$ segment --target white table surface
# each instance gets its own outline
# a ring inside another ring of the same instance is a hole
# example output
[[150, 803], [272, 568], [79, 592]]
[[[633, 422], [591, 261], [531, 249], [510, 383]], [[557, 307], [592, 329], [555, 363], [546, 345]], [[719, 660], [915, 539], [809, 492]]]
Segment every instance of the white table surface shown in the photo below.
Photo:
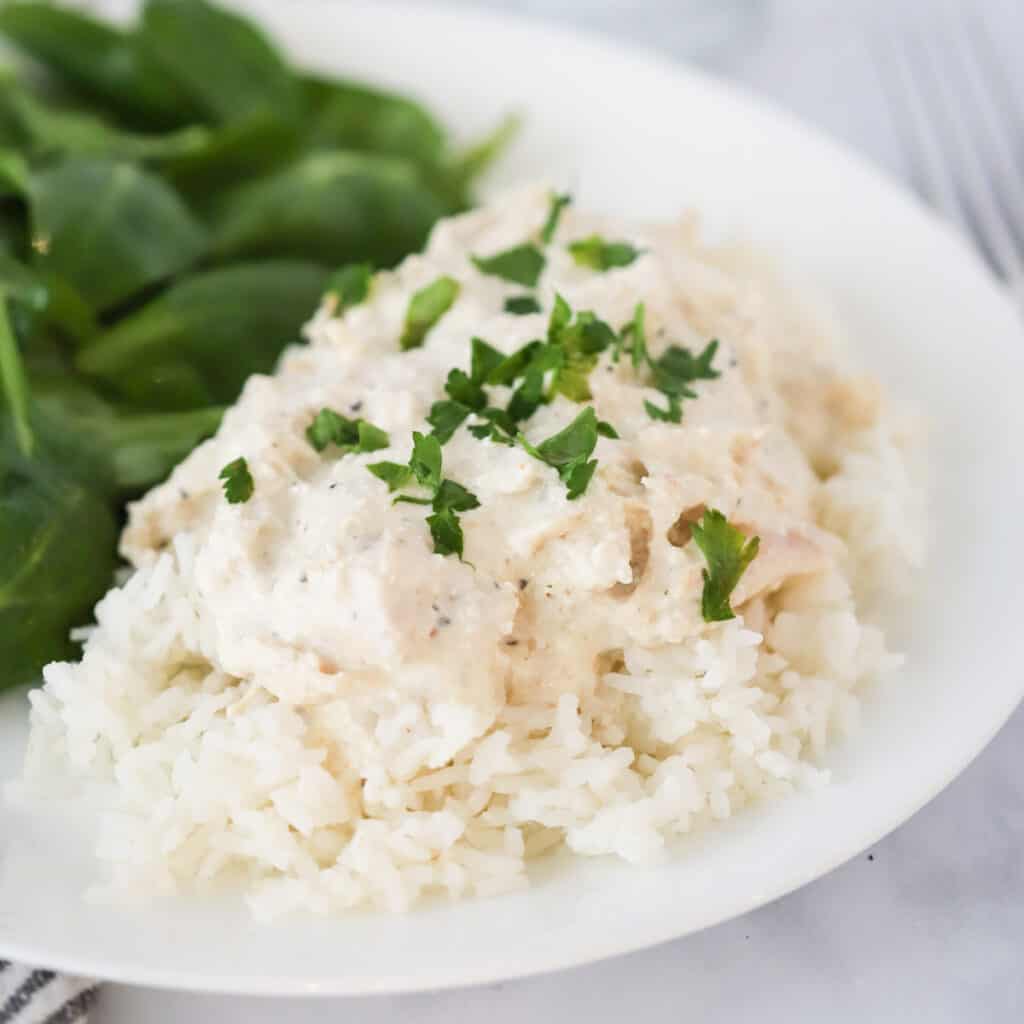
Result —
[[[692, 1022], [875, 1024], [919, 1020], [928, 1024], [1017, 1024], [1024, 1019], [1024, 712], [1018, 712], [991, 745], [952, 787], [872, 851], [825, 878], [761, 910], [692, 937], [609, 962], [530, 980], [439, 994], [311, 1001], [198, 996], [108, 985], [92, 1021], [104, 1024], [252, 1024], [356, 1021], [360, 1024], [441, 1024], [587, 1020], [597, 1024], [641, 1019], [647, 1024]], [[906, 173], [898, 136], [889, 122], [868, 55], [872, 32], [930, 16], [944, 0], [765, 0], [763, 23], [714, 66], [865, 152], [897, 174]], [[490, 6], [515, 8], [619, 33], [684, 57], [686, 40], [678, 11], [692, 0], [485, 0]], [[1024, 6], [1017, 0], [962, 0], [1001, 20], [1000, 36], [1010, 55], [1024, 43]]]

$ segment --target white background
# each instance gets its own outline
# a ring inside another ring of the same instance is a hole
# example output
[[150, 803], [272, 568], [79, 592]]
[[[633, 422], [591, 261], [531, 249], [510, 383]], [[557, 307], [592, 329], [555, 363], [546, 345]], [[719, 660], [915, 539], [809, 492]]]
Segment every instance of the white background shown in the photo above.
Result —
[[[931, 1024], [1015, 1024], [1024, 1018], [1024, 718], [1019, 711], [992, 744], [951, 788], [873, 851], [773, 905], [701, 934], [656, 949], [585, 968], [531, 980], [449, 993], [305, 1002], [192, 996], [107, 985], [93, 1020], [105, 1024], [250, 1024], [354, 1021], [363, 1024], [440, 1024], [586, 1020], [596, 1024], [642, 1019], [647, 1024], [685, 1021], [774, 1024], [821, 1020], [836, 1024], [922, 1021]], [[905, 154], [875, 77], [872, 51], [881, 36], [934, 40], [954, 0], [773, 0], [746, 0], [761, 11], [725, 49], [703, 54], [704, 63], [789, 107], [905, 177]], [[721, 7], [720, 0], [486, 0], [489, 6], [522, 10], [634, 39], [684, 59], [700, 36], [684, 16], [687, 6]], [[990, 17], [1009, 58], [1018, 56], [1024, 37], [1024, 13], [1018, 0], [963, 0], [963, 12]], [[1024, 126], [1024, 77], [1018, 77], [1019, 123]], [[1020, 134], [1017, 149], [1024, 184], [1024, 137]]]

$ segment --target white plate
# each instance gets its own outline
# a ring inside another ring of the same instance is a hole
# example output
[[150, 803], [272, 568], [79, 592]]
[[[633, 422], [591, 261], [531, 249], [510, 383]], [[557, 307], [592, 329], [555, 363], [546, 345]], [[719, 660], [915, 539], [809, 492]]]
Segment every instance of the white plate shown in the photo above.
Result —
[[[836, 782], [826, 791], [743, 816], [690, 844], [684, 855], [655, 871], [585, 860], [546, 875], [531, 891], [488, 902], [438, 907], [404, 917], [366, 916], [255, 926], [240, 908], [172, 906], [145, 912], [114, 911], [85, 904], [81, 894], [95, 872], [87, 842], [0, 809], [0, 955], [130, 982], [227, 992], [284, 994], [397, 992], [501, 979], [581, 963], [676, 937], [748, 910], [824, 874], [898, 825], [952, 780], [1004, 722], [1024, 691], [1020, 442], [1024, 439], [1024, 336], [1008, 302], [968, 249], [904, 193], [854, 156], [752, 99], [688, 70], [565, 31], [464, 10], [289, 1], [261, 5], [268, 23], [297, 57], [326, 69], [362, 75], [419, 93], [469, 135], [513, 107], [526, 112], [526, 130], [499, 174], [504, 181], [541, 175], [572, 187], [580, 204], [625, 214], [666, 217], [696, 204], [716, 230], [741, 232], [770, 246], [829, 294], [856, 338], [866, 364], [899, 392], [921, 401], [933, 420], [935, 551], [916, 600], [896, 627], [909, 659], [906, 671], [869, 705], [861, 736], [831, 757]], [[17, 693], [0, 701], [0, 778], [15, 775], [25, 731], [25, 698]]]

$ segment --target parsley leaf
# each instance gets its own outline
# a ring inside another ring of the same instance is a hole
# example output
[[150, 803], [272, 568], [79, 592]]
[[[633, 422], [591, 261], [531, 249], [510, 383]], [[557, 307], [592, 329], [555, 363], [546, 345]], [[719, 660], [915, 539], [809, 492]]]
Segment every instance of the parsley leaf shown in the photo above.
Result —
[[568, 248], [574, 260], [578, 265], [600, 271], [629, 266], [643, 253], [627, 242], [609, 242], [596, 234], [571, 243]]
[[657, 421], [676, 423], [681, 423], [682, 412], [680, 398], [676, 395], [670, 393], [667, 397], [667, 408], [662, 408], [648, 400], [644, 400], [644, 407], [650, 418]]
[[443, 276], [412, 295], [406, 315], [404, 328], [400, 341], [400, 347], [404, 351], [422, 346], [427, 334], [451, 307], [459, 295], [460, 285], [456, 280], [448, 276]]
[[471, 345], [471, 369], [470, 376], [473, 381], [479, 384], [487, 382], [491, 374], [505, 359], [504, 354], [494, 348], [481, 338], [473, 337]]
[[408, 466], [387, 462], [377, 463], [368, 467], [373, 474], [386, 483], [390, 492], [400, 489], [414, 479], [430, 492], [428, 497], [416, 497], [409, 495], [399, 495], [393, 502], [430, 506], [432, 511], [427, 520], [433, 541], [435, 553], [443, 555], [455, 554], [462, 560], [464, 539], [458, 513], [479, 508], [478, 498], [460, 484], [442, 476], [442, 446], [436, 437], [413, 432], [413, 449]]
[[450, 479], [443, 479], [433, 499], [433, 508], [437, 512], [450, 510], [456, 512], [468, 511], [479, 507], [479, 501], [477, 497], [460, 484]]
[[545, 257], [539, 248], [531, 243], [525, 243], [488, 257], [472, 256], [472, 263], [484, 274], [495, 276], [528, 287], [535, 287], [546, 263]]
[[439, 400], [432, 405], [427, 421], [432, 427], [431, 434], [443, 445], [452, 437], [460, 425], [466, 420], [473, 410], [462, 402], [451, 400]]
[[332, 275], [328, 281], [326, 292], [336, 298], [338, 311], [345, 310], [364, 301], [369, 293], [374, 271], [372, 265], [368, 263], [347, 264]]
[[329, 408], [322, 408], [307, 428], [306, 435], [308, 441], [316, 451], [321, 452], [331, 444], [343, 449], [343, 453], [366, 453], [388, 447], [390, 443], [387, 433], [363, 419], [352, 420]]
[[254, 482], [244, 457], [239, 457], [223, 467], [219, 474], [219, 479], [223, 481], [223, 489], [227, 501], [232, 504], [247, 502], [254, 492]]
[[540, 233], [541, 241], [546, 245], [551, 243], [563, 210], [572, 202], [572, 197], [568, 194], [552, 193], [548, 215]]
[[495, 442], [511, 446], [515, 443], [515, 435], [516, 429], [515, 422], [506, 410], [494, 408], [487, 408], [476, 413], [484, 422], [471, 425], [468, 429], [473, 436], [480, 440], [489, 439]]
[[711, 366], [719, 344], [717, 340], [711, 340], [697, 356], [682, 346], [672, 345], [656, 359], [651, 358], [647, 348], [645, 326], [645, 306], [640, 302], [635, 308], [633, 320], [621, 330], [620, 339], [613, 352], [613, 361], [618, 361], [623, 347], [628, 347], [633, 367], [638, 371], [646, 365], [651, 375], [651, 385], [666, 397], [666, 407], [661, 407], [648, 400], [644, 400], [644, 407], [651, 419], [679, 424], [682, 417], [682, 398], [697, 398], [697, 393], [689, 386], [696, 381], [717, 379], [721, 374]]
[[412, 471], [409, 466], [387, 461], [382, 461], [368, 465], [369, 471], [388, 485], [389, 493], [399, 489], [408, 484], [412, 478]]
[[654, 378], [655, 386], [664, 393], [678, 395], [682, 397], [696, 397], [696, 393], [687, 386], [697, 380], [709, 380], [718, 378], [720, 374], [710, 365], [718, 349], [718, 340], [711, 340], [699, 355], [695, 356], [688, 349], [674, 345], [669, 348], [657, 359], [650, 363]]
[[474, 410], [479, 410], [487, 405], [487, 397], [480, 383], [460, 369], [453, 369], [448, 374], [445, 386], [446, 393], [453, 399]]
[[544, 400], [544, 375], [542, 370], [538, 368], [529, 368], [524, 375], [521, 384], [514, 392], [507, 408], [507, 414], [512, 423], [517, 423], [530, 418]]
[[506, 298], [504, 305], [505, 312], [517, 315], [527, 315], [541, 312], [542, 308], [539, 302], [534, 296], [526, 294], [527, 295], [513, 296]]
[[700, 522], [692, 525], [693, 538], [704, 556], [709, 568], [703, 570], [702, 615], [706, 622], [730, 620], [735, 617], [729, 602], [729, 598], [749, 564], [759, 552], [759, 536], [748, 540], [741, 531], [729, 523], [722, 513], [714, 509], [706, 509]]
[[589, 405], [564, 429], [534, 447], [521, 433], [516, 438], [529, 454], [557, 470], [559, 476], [566, 485], [568, 500], [574, 500], [584, 493], [597, 467], [597, 461], [589, 459], [596, 445], [599, 431], [599, 422], [593, 407]]
[[488, 373], [486, 383], [494, 385], [511, 385], [522, 375], [537, 353], [543, 346], [543, 342], [531, 341], [513, 353], [506, 357]]
[[440, 512], [433, 513], [427, 517], [427, 522], [434, 545], [434, 553], [444, 556], [455, 554], [462, 560], [464, 548], [464, 537], [459, 517], [453, 510], [446, 509]]
[[409, 461], [409, 465], [418, 483], [428, 489], [433, 493], [439, 488], [442, 480], [441, 474], [442, 458], [441, 444], [435, 436], [413, 432], [413, 450]]
[[582, 402], [592, 397], [588, 382], [590, 374], [596, 365], [601, 352], [616, 343], [617, 337], [613, 330], [593, 313], [588, 311], [578, 313], [574, 322], [571, 308], [561, 296], [557, 295], [548, 328], [549, 346], [557, 348], [559, 355], [554, 366], [555, 374], [551, 386], [550, 395], [561, 394], [573, 401]]

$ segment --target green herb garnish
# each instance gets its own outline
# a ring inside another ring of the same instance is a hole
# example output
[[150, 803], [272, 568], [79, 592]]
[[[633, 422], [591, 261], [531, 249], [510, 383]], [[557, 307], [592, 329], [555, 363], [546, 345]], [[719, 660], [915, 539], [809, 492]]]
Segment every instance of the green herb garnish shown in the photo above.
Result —
[[703, 570], [702, 615], [706, 622], [731, 620], [735, 617], [729, 602], [730, 596], [747, 568], [759, 551], [759, 536], [749, 539], [737, 528], [729, 523], [722, 513], [714, 509], [706, 509], [700, 522], [692, 524], [692, 536], [707, 561], [707, 568]]
[[540, 233], [541, 241], [546, 245], [551, 243], [563, 210], [573, 201], [569, 194], [560, 194], [554, 193], [551, 197], [548, 215]]
[[432, 406], [426, 421], [432, 426], [431, 434], [443, 445], [452, 437], [458, 428], [471, 414], [473, 410], [468, 406], [458, 401], [448, 399], [437, 401]]
[[574, 260], [578, 265], [601, 271], [630, 266], [643, 252], [626, 242], [608, 242], [597, 234], [571, 243], [568, 248]]
[[521, 295], [506, 298], [504, 305], [504, 311], [516, 315], [528, 315], [541, 312], [542, 307], [537, 299], [531, 295]]
[[387, 484], [389, 492], [393, 492], [407, 485], [412, 480], [412, 469], [407, 465], [386, 461], [382, 461], [368, 465], [369, 471]]
[[540, 249], [531, 243], [525, 243], [488, 257], [472, 256], [472, 261], [479, 271], [487, 275], [496, 276], [508, 281], [528, 287], [535, 287], [545, 266], [546, 260]]
[[460, 425], [473, 413], [481, 414], [486, 408], [488, 399], [483, 387], [489, 375], [504, 359], [503, 354], [479, 338], [472, 338], [471, 370], [468, 375], [460, 369], [454, 369], [449, 372], [445, 386], [449, 398], [434, 403], [427, 419], [432, 428], [431, 434], [443, 445], [452, 437]]
[[343, 454], [352, 453], [358, 454], [370, 452], [388, 447], [390, 442], [387, 433], [363, 419], [352, 420], [329, 408], [322, 408], [306, 429], [307, 440], [319, 453], [332, 444], [343, 450]]
[[475, 383], [482, 384], [489, 381], [490, 376], [505, 359], [505, 355], [482, 339], [474, 337], [471, 343], [471, 378]]
[[641, 303], [636, 306], [632, 321], [623, 328], [613, 353], [613, 360], [617, 362], [624, 347], [629, 351], [633, 367], [638, 371], [646, 367], [650, 374], [652, 386], [666, 397], [666, 407], [661, 407], [648, 400], [644, 400], [644, 408], [652, 419], [679, 424], [682, 417], [682, 400], [696, 398], [698, 394], [689, 386], [699, 380], [717, 379], [721, 374], [711, 366], [719, 343], [712, 339], [697, 356], [684, 347], [672, 345], [656, 359], [651, 358], [647, 348], [645, 326], [645, 306]]
[[442, 474], [442, 447], [437, 437], [414, 432], [412, 453], [407, 466], [389, 462], [375, 463], [367, 468], [387, 484], [390, 493], [414, 481], [428, 492], [427, 497], [400, 494], [393, 502], [429, 506], [432, 510], [427, 520], [436, 553], [443, 555], [456, 554], [461, 560], [463, 553], [463, 534], [458, 514], [479, 507], [479, 502], [475, 495], [453, 480], [444, 478]]
[[326, 293], [336, 297], [338, 311], [343, 311], [364, 301], [368, 296], [373, 276], [373, 266], [368, 263], [348, 264], [332, 275], [327, 284]]
[[618, 436], [611, 425], [599, 421], [592, 406], [588, 406], [564, 429], [534, 447], [521, 433], [516, 438], [529, 454], [555, 469], [566, 486], [568, 500], [574, 500], [584, 493], [597, 467], [597, 461], [589, 459], [596, 445], [599, 433], [608, 436]]
[[239, 457], [223, 467], [219, 474], [219, 479], [223, 480], [223, 489], [227, 501], [232, 504], [247, 502], [253, 494], [254, 488], [254, 482], [245, 458]]
[[451, 277], [443, 276], [416, 292], [411, 298], [406, 315], [404, 329], [400, 341], [400, 346], [403, 351], [422, 346], [427, 334], [452, 306], [458, 296], [460, 289], [459, 283]]

